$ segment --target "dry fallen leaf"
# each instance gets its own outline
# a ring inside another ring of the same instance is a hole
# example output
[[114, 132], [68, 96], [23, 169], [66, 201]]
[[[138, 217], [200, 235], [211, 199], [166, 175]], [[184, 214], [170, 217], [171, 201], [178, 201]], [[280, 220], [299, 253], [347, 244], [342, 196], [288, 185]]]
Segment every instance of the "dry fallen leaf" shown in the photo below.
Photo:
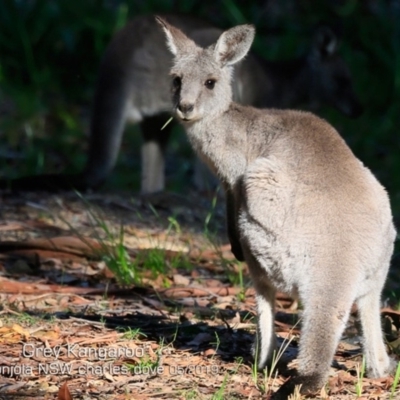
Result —
[[56, 340], [58, 339], [60, 334], [59, 330], [55, 329], [56, 330], [39, 330], [32, 334], [32, 337], [34, 337], [42, 341], [49, 340]]
[[60, 388], [58, 394], [58, 400], [73, 400], [72, 396], [68, 388], [67, 383], [68, 382], [64, 382], [64, 383]]
[[18, 324], [14, 324], [10, 327], [4, 327], [0, 328], [0, 343], [16, 343], [22, 340], [27, 340], [30, 336], [29, 332], [19, 325]]

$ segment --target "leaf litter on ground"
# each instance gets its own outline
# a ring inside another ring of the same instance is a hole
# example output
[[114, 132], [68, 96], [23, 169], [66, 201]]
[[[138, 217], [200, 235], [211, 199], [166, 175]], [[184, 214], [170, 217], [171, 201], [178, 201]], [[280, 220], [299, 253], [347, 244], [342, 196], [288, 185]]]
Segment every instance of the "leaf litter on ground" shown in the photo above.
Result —
[[[98, 250], [111, 245], [102, 230], [89, 219], [86, 205], [73, 193], [43, 197], [33, 193], [4, 197], [0, 224], [0, 397], [58, 399], [187, 399], [210, 399], [222, 392], [223, 399], [255, 399], [272, 394], [288, 377], [279, 373], [273, 383], [261, 372], [253, 376], [251, 346], [255, 331], [256, 303], [247, 270], [243, 268], [243, 280], [236, 280], [240, 271], [229, 250], [224, 229], [224, 211], [215, 209], [212, 229], [216, 232], [212, 240], [204, 233], [204, 222], [209, 212], [207, 200], [200, 206], [198, 200], [191, 202], [186, 199], [179, 204], [179, 197], [166, 198], [157, 197], [156, 210], [138, 197], [129, 202], [122, 196], [101, 194], [92, 196], [89, 202], [110, 230], [118, 231], [123, 220], [125, 249], [132, 262], [139, 259], [140, 279], [133, 285], [121, 286], [102, 258]], [[362, 361], [359, 332], [354, 308], [343, 339], [338, 347], [328, 384], [321, 394], [326, 399], [356, 399], [357, 367]], [[285, 338], [294, 338], [283, 357], [290, 360], [296, 357], [300, 330], [296, 324], [301, 313], [296, 302], [284, 295], [278, 294], [275, 328], [281, 344]], [[364, 377], [361, 383], [363, 398], [373, 399], [400, 398], [400, 392], [393, 385], [393, 377], [372, 380]], [[393, 352], [398, 351], [400, 312], [388, 307], [383, 310], [384, 328]], [[155, 274], [146, 263], [154, 249], [162, 251], [163, 268]], [[176, 210], [173, 219], [175, 229], [171, 229], [171, 216]]]

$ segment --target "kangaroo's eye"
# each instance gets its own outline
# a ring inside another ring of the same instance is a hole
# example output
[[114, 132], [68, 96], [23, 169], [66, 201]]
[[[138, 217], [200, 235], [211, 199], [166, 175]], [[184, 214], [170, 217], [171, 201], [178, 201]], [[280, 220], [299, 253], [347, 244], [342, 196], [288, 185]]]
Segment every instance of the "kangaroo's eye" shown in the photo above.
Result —
[[206, 80], [205, 84], [206, 88], [212, 90], [214, 88], [216, 81], [215, 79], [210, 79]]
[[181, 78], [177, 76], [173, 78], [172, 83], [173, 88], [177, 90], [178, 89], [181, 87]]

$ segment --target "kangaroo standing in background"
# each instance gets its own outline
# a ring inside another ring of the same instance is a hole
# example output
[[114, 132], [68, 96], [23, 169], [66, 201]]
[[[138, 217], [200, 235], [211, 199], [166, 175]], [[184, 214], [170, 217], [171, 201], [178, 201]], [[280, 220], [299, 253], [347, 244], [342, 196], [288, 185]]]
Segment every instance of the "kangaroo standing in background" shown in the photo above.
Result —
[[233, 66], [248, 53], [256, 31], [249, 25], [238, 26], [224, 32], [214, 44], [205, 48], [199, 47], [180, 30], [157, 18], [165, 33], [168, 46], [174, 57], [172, 71], [172, 98], [174, 113], [183, 126], [194, 149], [221, 180], [226, 190], [229, 235], [233, 251], [237, 258], [247, 262], [257, 294], [258, 331], [254, 354], [259, 368], [264, 368], [271, 360], [276, 344], [274, 332], [274, 302], [277, 289], [299, 298], [304, 306], [298, 361], [298, 376], [290, 380], [275, 394], [275, 398], [287, 398], [296, 385], [301, 385], [301, 393], [315, 392], [325, 384], [333, 357], [353, 304], [357, 303], [363, 331], [363, 347], [369, 377], [383, 377], [391, 371], [392, 363], [386, 352], [380, 322], [380, 296], [387, 275], [396, 234], [387, 193], [372, 174], [354, 155], [335, 129], [325, 121], [308, 112], [270, 109], [261, 110], [232, 102], [231, 74]]

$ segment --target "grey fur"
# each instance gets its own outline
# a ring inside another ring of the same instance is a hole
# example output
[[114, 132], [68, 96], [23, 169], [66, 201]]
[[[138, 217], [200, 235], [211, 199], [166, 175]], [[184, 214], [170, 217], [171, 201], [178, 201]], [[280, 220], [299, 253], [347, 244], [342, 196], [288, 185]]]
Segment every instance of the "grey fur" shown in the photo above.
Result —
[[171, 73], [173, 77], [173, 105], [176, 116], [183, 125], [194, 149], [221, 180], [226, 190], [227, 200], [229, 236], [234, 254], [248, 263], [257, 294], [258, 314], [258, 367], [263, 368], [271, 359], [276, 343], [273, 331], [274, 301], [276, 289], [299, 298], [304, 306], [300, 343], [298, 377], [294, 378], [277, 393], [277, 398], [286, 398], [295, 384], [302, 384], [302, 393], [318, 391], [326, 381], [333, 356], [353, 303], [357, 303], [363, 329], [364, 349], [368, 372], [371, 377], [382, 377], [391, 371], [392, 363], [386, 352], [380, 325], [380, 296], [387, 275], [396, 234], [387, 193], [372, 174], [354, 155], [335, 129], [325, 121], [308, 112], [270, 109], [261, 110], [232, 102], [231, 64], [239, 60], [250, 45], [254, 35], [254, 27], [247, 25], [235, 27], [222, 34], [215, 45], [204, 48], [199, 47], [176, 28], [159, 19], [175, 57]]
[[[144, 139], [142, 150], [142, 169], [141, 192], [148, 193], [164, 190], [165, 185], [165, 150], [168, 139], [168, 129], [160, 131], [161, 127], [168, 117], [150, 120], [154, 117], [171, 110], [169, 98], [168, 73], [171, 66], [172, 58], [166, 46], [161, 32], [157, 29], [153, 16], [138, 16], [116, 35], [105, 52], [100, 68], [93, 106], [88, 155], [88, 159], [83, 175], [84, 186], [95, 187], [105, 179], [116, 163], [124, 129], [127, 121], [141, 123]], [[249, 55], [244, 62], [237, 65], [233, 82], [234, 98], [240, 103], [264, 107], [271, 106], [285, 108], [304, 105], [316, 110], [322, 103], [331, 105], [348, 115], [356, 116], [361, 110], [361, 106], [353, 91], [348, 69], [336, 51], [336, 38], [326, 27], [315, 34], [314, 43], [308, 55], [302, 58], [281, 62], [271, 62]], [[222, 32], [200, 20], [188, 16], [168, 15], [168, 20], [196, 41], [199, 45], [206, 46], [214, 42]], [[198, 186], [202, 185], [202, 176], [196, 168]]]

